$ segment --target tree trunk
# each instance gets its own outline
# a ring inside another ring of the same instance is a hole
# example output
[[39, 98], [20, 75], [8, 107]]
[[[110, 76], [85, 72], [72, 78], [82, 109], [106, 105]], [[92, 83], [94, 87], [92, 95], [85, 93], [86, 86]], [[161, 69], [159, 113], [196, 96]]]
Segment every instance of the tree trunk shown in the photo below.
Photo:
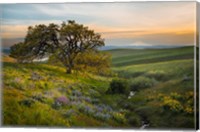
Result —
[[72, 72], [72, 69], [73, 65], [72, 61], [69, 61], [69, 65], [68, 65], [66, 73], [69, 74], [73, 73]]
[[72, 72], [72, 71], [71, 67], [68, 67], [66, 71], [67, 74], [71, 74]]
[[68, 61], [68, 65], [66, 73], [69, 74], [73, 73], [72, 72], [73, 64], [73, 58], [72, 60], [70, 56], [69, 55]]

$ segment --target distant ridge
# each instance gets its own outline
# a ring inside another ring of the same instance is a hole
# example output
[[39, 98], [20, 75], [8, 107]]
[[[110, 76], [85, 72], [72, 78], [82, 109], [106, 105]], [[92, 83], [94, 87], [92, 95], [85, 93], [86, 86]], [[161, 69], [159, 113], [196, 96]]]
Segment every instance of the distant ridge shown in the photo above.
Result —
[[[161, 49], [174, 48], [187, 47], [191, 47], [189, 46], [174, 46], [162, 45], [158, 45], [156, 46], [105, 46], [98, 49], [101, 50], [107, 50], [122, 49]], [[4, 48], [3, 47], [2, 52], [7, 55], [10, 54], [10, 48]]]
[[2, 51], [3, 54], [8, 55], [10, 54], [10, 48], [3, 48]]
[[175, 46], [161, 45], [158, 45], [154, 46], [105, 46], [98, 49], [101, 50], [106, 50], [121, 49], [161, 49], [174, 48], [187, 47], [189, 46]]

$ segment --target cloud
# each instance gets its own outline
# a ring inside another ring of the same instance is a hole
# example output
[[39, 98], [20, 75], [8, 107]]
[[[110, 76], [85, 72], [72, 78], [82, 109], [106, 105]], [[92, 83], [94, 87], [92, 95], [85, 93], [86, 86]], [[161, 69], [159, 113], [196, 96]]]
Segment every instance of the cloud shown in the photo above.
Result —
[[3, 9], [2, 16], [2, 29], [1, 36], [8, 39], [21, 38], [25, 37], [28, 26], [32, 25], [41, 24], [45, 24], [54, 23], [59, 24], [63, 21], [69, 20], [71, 19], [83, 24], [94, 30], [102, 35], [106, 40], [107, 44], [136, 44], [136, 42], [140, 42], [149, 44], [173, 44], [177, 45], [186, 44], [193, 44], [194, 42], [195, 25], [196, 19], [195, 21], [196, 2], [133, 2], [131, 3], [77, 3], [55, 4], [22, 4], [2, 5]]
[[70, 4], [72, 3], [60, 4], [30, 4], [22, 5], [24, 4], [17, 5], [19, 4], [13, 5], [8, 5], [3, 8], [6, 11], [3, 11], [3, 17], [10, 19], [23, 20], [27, 21], [34, 20], [40, 21], [45, 20], [64, 20], [73, 19], [81, 23], [86, 24], [95, 24], [103, 26], [109, 26], [115, 28], [123, 28], [135, 30], [158, 28], [164, 28], [166, 29], [170, 27], [172, 28], [188, 27], [195, 26], [195, 2], [135, 2], [131, 3], [78, 3]]

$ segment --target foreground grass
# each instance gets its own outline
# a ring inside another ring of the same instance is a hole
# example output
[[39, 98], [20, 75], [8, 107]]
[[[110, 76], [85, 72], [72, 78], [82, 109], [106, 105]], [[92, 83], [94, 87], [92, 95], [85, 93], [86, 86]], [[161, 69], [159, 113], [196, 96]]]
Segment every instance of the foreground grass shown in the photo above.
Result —
[[[76, 73], [69, 75], [65, 74], [64, 68], [54, 66], [50, 66], [46, 64], [19, 64], [11, 62], [6, 62], [2, 65], [4, 66], [3, 73], [4, 84], [3, 97], [3, 125], [15, 125], [38, 126], [44, 126], [77, 127], [84, 127], [91, 126], [89, 127], [112, 126], [127, 126], [126, 124], [118, 121], [117, 120], [123, 119], [123, 114], [120, 118], [116, 116], [119, 112], [106, 105], [106, 104], [100, 101], [99, 98], [107, 89], [109, 85], [110, 78], [107, 78], [89, 74], [87, 73]], [[58, 98], [61, 98], [60, 102], [59, 102]], [[113, 118], [117, 118], [114, 121]], [[106, 110], [109, 109], [109, 112]]]

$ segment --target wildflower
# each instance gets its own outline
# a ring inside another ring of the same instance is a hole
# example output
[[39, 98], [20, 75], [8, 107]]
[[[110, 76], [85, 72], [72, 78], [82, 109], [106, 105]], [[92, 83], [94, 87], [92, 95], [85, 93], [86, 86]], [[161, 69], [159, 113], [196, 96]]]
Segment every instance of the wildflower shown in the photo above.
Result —
[[81, 96], [83, 94], [81, 92], [77, 90], [73, 90], [72, 92], [73, 96]]
[[62, 97], [58, 97], [56, 100], [56, 103], [63, 105], [69, 104], [69, 99], [64, 96], [60, 96]]

